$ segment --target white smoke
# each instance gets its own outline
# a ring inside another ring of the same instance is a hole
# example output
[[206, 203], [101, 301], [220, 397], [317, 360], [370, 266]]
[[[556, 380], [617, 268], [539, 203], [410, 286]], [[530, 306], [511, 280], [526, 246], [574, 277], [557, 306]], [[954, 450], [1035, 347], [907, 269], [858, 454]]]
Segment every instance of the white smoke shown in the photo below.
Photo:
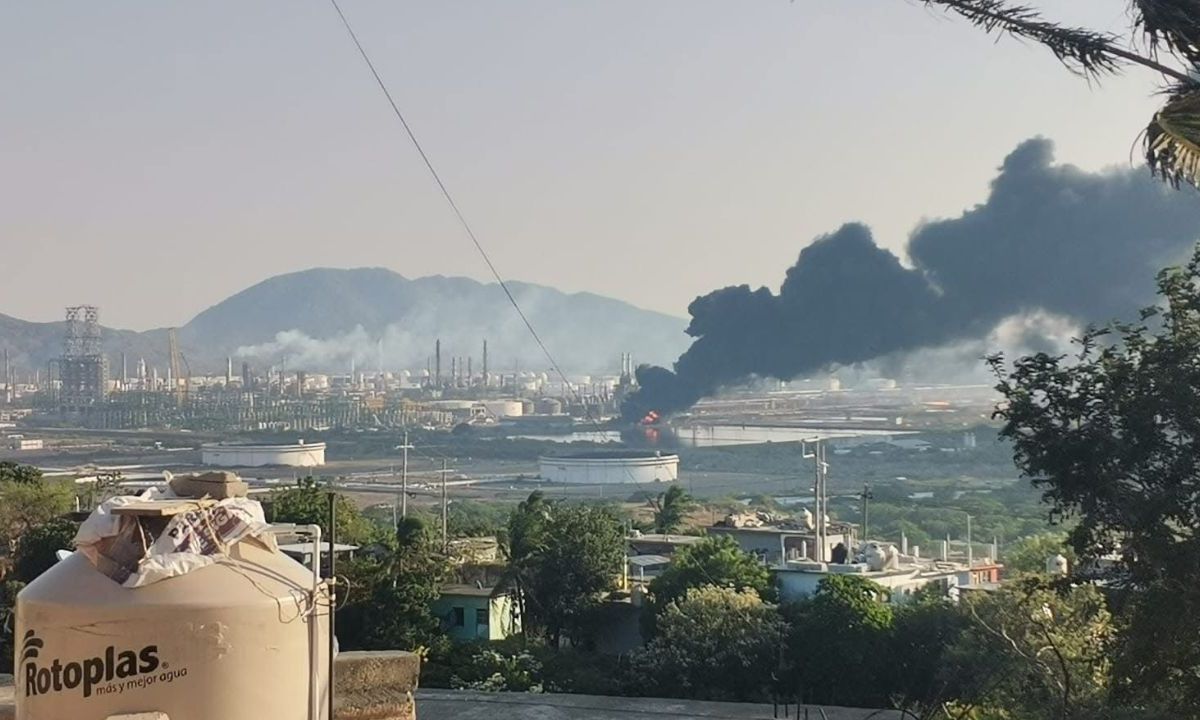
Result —
[[983, 338], [962, 341], [943, 346], [893, 354], [858, 366], [840, 370], [839, 375], [848, 372], [851, 377], [886, 377], [907, 382], [930, 382], [954, 384], [975, 384], [992, 383], [995, 379], [985, 361], [986, 357], [999, 353], [1009, 361], [1021, 356], [1042, 352], [1052, 355], [1070, 354], [1072, 341], [1083, 334], [1084, 328], [1077, 322], [1063, 315], [1037, 310], [1005, 317]]

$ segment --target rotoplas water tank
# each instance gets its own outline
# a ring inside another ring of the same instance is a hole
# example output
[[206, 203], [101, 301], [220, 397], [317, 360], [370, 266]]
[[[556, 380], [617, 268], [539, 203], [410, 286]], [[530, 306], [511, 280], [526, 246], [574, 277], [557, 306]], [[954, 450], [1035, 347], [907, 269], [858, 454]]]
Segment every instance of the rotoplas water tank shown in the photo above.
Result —
[[18, 720], [103, 720], [115, 715], [162, 711], [172, 720], [326, 720], [328, 603], [324, 585], [319, 587], [314, 610], [312, 571], [250, 539], [236, 544], [215, 564], [139, 588], [125, 588], [100, 572], [79, 551], [60, 562], [26, 587], [17, 597], [15, 690]]

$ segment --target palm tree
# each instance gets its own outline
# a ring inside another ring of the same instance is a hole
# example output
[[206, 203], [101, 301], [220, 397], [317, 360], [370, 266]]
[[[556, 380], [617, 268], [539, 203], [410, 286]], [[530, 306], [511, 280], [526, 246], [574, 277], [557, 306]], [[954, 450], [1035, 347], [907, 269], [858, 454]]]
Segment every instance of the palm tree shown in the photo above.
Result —
[[515, 612], [521, 617], [523, 642], [527, 642], [528, 634], [537, 629], [535, 619], [529, 614], [530, 604], [537, 604], [537, 598], [531, 596], [530, 590], [535, 585], [533, 576], [539, 571], [538, 561], [545, 544], [545, 527], [550, 517], [551, 505], [540, 490], [534, 490], [526, 500], [521, 502], [511, 516], [501, 539], [501, 547], [508, 560], [508, 567], [500, 582], [515, 588]]
[[1146, 159], [1152, 172], [1176, 188], [1183, 182], [1200, 188], [1200, 2], [1196, 0], [1129, 0], [1134, 35], [1141, 35], [1145, 41], [1145, 52], [1136, 50], [1132, 37], [1125, 39], [1110, 33], [1063, 25], [1046, 20], [1036, 9], [1004, 0], [921, 0], [926, 6], [937, 7], [958, 15], [990, 33], [1004, 34], [1037, 42], [1045, 46], [1070, 70], [1090, 80], [1120, 73], [1134, 64], [1161, 74], [1165, 82], [1166, 101], [1144, 130], [1143, 145]]
[[667, 534], [677, 531], [682, 524], [688, 511], [694, 503], [691, 497], [678, 485], [672, 485], [667, 491], [650, 500], [650, 504], [654, 511], [654, 528], [656, 533]]

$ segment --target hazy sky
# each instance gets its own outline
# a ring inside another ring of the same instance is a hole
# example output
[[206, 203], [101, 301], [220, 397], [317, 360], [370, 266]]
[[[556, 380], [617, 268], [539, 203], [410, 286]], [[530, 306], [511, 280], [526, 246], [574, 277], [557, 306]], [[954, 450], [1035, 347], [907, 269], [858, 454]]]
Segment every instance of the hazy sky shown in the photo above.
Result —
[[[1157, 78], [1140, 70], [1095, 88], [1065, 71], [1046, 50], [1010, 39], [996, 40], [908, 0], [544, 0], [401, 2], [394, 0], [342, 0], [343, 8], [500, 270], [509, 278], [610, 295], [680, 316], [694, 295], [731, 283], [777, 285], [803, 245], [850, 219], [868, 222], [882, 243], [897, 249], [921, 218], [954, 215], [981, 200], [999, 162], [1021, 140], [1040, 133], [1057, 141], [1059, 159], [1092, 168], [1140, 162], [1134, 141], [1156, 105]], [[32, 320], [58, 320], [65, 304], [100, 304], [105, 324], [138, 329], [183, 323], [204, 308], [268, 276], [315, 266], [385, 266], [411, 277], [440, 273], [488, 279], [486, 268], [458, 228], [327, 2], [320, 0], [165, 2], [37, 1], [0, 6], [0, 312]], [[1122, 0], [1041, 0], [1049, 15], [1124, 33], [1129, 25]]]

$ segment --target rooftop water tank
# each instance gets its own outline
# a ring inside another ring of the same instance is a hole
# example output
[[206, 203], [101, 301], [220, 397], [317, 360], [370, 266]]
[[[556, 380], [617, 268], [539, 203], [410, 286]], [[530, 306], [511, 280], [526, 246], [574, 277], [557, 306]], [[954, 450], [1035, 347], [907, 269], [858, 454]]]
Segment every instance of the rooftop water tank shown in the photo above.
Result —
[[1061, 554], [1056, 554], [1047, 558], [1046, 565], [1046, 570], [1047, 574], [1064, 576], [1068, 574], [1068, 559]]
[[326, 720], [328, 604], [325, 585], [319, 585], [313, 611], [313, 571], [249, 538], [234, 545], [214, 564], [139, 588], [127, 588], [97, 570], [81, 552], [75, 552], [36, 579], [17, 596], [16, 716], [18, 720], [105, 720], [111, 716], [158, 711], [175, 720]]

